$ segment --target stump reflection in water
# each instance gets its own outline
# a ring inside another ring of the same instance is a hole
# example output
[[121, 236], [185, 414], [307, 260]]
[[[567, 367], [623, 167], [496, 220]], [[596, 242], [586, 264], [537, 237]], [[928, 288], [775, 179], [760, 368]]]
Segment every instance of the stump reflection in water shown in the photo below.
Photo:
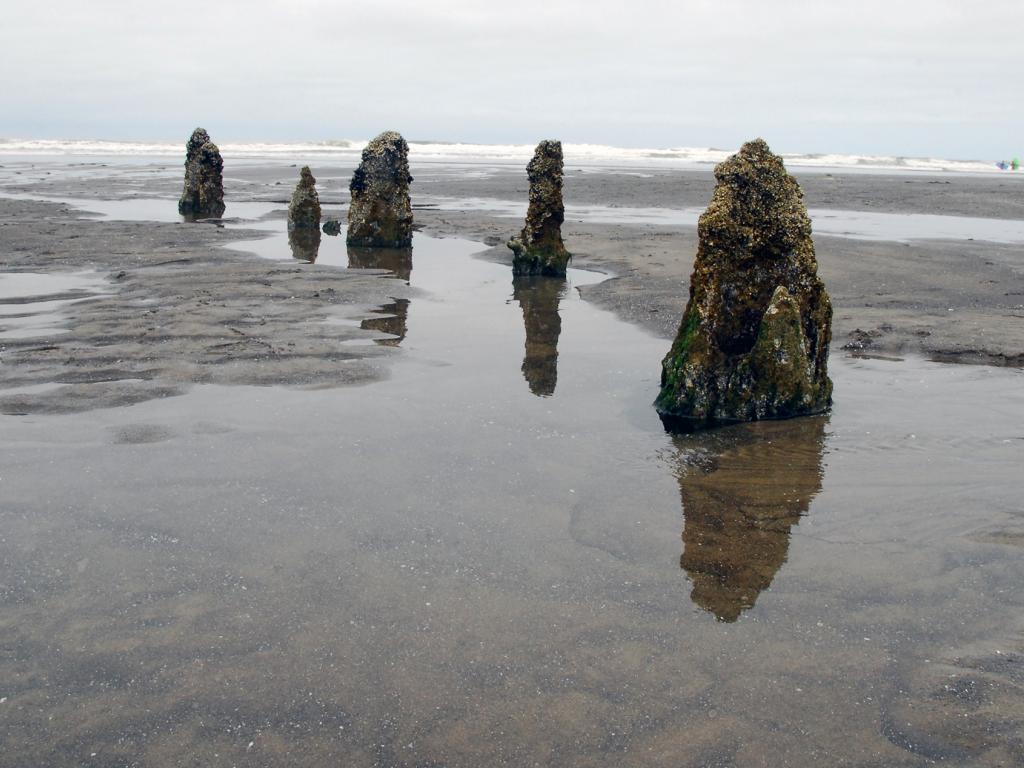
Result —
[[319, 229], [297, 228], [288, 231], [288, 242], [294, 259], [314, 263], [318, 257], [321, 240], [321, 233]]
[[513, 300], [518, 302], [522, 308], [526, 337], [522, 371], [532, 393], [540, 397], [551, 396], [555, 391], [557, 379], [558, 342], [561, 330], [561, 320], [558, 310], [560, 300], [566, 288], [566, 282], [560, 278], [533, 276], [515, 276], [513, 280]]
[[[377, 248], [349, 246], [347, 249], [349, 269], [381, 269], [391, 271], [396, 278], [409, 284], [413, 265], [411, 247], [401, 248]], [[407, 333], [408, 312], [410, 303], [408, 299], [394, 299], [393, 303], [382, 306], [378, 313], [379, 317], [368, 318], [359, 324], [362, 329], [387, 333], [391, 337], [374, 340], [380, 346], [398, 346], [404, 339]]]
[[357, 247], [350, 245], [347, 249], [348, 259], [348, 268], [353, 269], [381, 269], [391, 271], [395, 276], [408, 284], [411, 278], [413, 264], [412, 247], [397, 248]]
[[820, 492], [823, 478], [822, 462], [826, 417], [809, 417], [790, 420], [756, 422], [724, 428], [702, 436], [680, 436], [675, 440], [682, 453], [679, 482], [684, 514], [683, 551], [680, 562], [693, 584], [691, 595], [693, 602], [725, 622], [735, 621], [743, 611], [753, 607], [760, 593], [768, 587], [788, 557], [790, 530], [809, 509], [812, 499]]
[[409, 300], [405, 299], [395, 299], [393, 303], [384, 305], [374, 314], [379, 314], [379, 317], [368, 318], [360, 322], [360, 329], [369, 330], [390, 334], [388, 338], [373, 339], [377, 345], [395, 347], [400, 345], [407, 333], [407, 324]]

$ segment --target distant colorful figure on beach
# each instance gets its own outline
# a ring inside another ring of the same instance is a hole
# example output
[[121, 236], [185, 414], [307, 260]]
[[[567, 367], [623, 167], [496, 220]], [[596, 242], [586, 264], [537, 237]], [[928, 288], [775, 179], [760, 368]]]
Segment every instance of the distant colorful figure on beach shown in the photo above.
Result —
[[529, 206], [525, 223], [519, 237], [510, 239], [506, 245], [513, 251], [513, 275], [539, 275], [564, 277], [571, 255], [565, 248], [561, 234], [561, 226], [564, 220], [564, 206], [562, 194], [563, 176], [563, 157], [561, 141], [543, 140], [537, 145], [534, 156], [527, 167], [529, 186]]
[[186, 145], [185, 176], [183, 192], [178, 205], [179, 214], [188, 218], [220, 218], [225, 211], [223, 181], [223, 162], [218, 147], [211, 141], [206, 129], [196, 127]]
[[1020, 166], [1020, 162], [1019, 158], [1015, 157], [1011, 161], [1011, 168], [1015, 171], [1019, 170]]
[[413, 181], [408, 164], [408, 144], [398, 132], [386, 131], [370, 141], [362, 153], [361, 162], [350, 182], [351, 203], [348, 213], [347, 243], [352, 246], [398, 248], [411, 246], [413, 217], [408, 185]]

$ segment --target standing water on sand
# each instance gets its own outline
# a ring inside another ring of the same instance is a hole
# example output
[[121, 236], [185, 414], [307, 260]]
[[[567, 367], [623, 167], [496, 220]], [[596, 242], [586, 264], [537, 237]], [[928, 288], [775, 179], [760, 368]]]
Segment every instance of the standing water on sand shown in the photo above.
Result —
[[[255, 172], [229, 210], [263, 218], [218, 226], [133, 221], [132, 200], [98, 203], [112, 218], [88, 221], [56, 204], [3, 201], [4, 236], [31, 255], [33, 272], [103, 265], [111, 292], [67, 307], [66, 334], [5, 344], [0, 392], [4, 424], [0, 642], [0, 719], [6, 764], [171, 763], [410, 765], [613, 765], [793, 764], [925, 765], [940, 760], [995, 766], [1017, 758], [1012, 737], [1024, 721], [1014, 666], [1022, 656], [1019, 475], [1024, 394], [1019, 369], [831, 356], [837, 403], [829, 416], [738, 425], [695, 435], [669, 436], [651, 407], [666, 342], [583, 299], [609, 288], [602, 275], [570, 268], [567, 281], [513, 278], [508, 265], [473, 257], [484, 245], [443, 228], [457, 214], [423, 209], [411, 249], [347, 249], [342, 238], [324, 237], [311, 264], [292, 259], [283, 202], [252, 204], [293, 188], [296, 169], [272, 167]], [[169, 166], [141, 189], [173, 210], [180, 172]], [[136, 177], [92, 169], [88, 189], [132, 183]], [[342, 188], [348, 169], [316, 170], [324, 190]], [[612, 230], [573, 229], [590, 250]], [[60, 250], [51, 247], [53, 229], [79, 235]], [[264, 257], [217, 245], [244, 239]], [[480, 218], [465, 228], [516, 227]]]

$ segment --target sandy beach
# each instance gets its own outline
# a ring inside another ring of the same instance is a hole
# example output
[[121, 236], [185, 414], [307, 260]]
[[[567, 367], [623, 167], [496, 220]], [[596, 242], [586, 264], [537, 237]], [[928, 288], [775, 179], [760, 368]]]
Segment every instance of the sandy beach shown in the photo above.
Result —
[[[5, 500], [0, 507], [0, 765], [522, 766], [1013, 765], [1024, 759], [1024, 626], [1020, 622], [1024, 517], [1020, 504], [1024, 362], [1024, 177], [795, 170], [814, 220], [818, 266], [835, 308], [831, 364], [836, 406], [830, 416], [734, 427], [693, 436], [666, 435], [651, 407], [660, 368], [684, 306], [698, 238], [692, 222], [714, 188], [711, 170], [567, 168], [565, 243], [574, 255], [569, 287], [546, 293], [512, 280], [505, 241], [521, 228], [527, 185], [522, 169], [424, 164], [411, 170], [417, 238], [409, 255], [348, 252], [343, 238], [324, 238], [315, 264], [293, 258], [284, 239], [284, 208], [299, 172], [290, 162], [228, 165], [226, 226], [179, 221], [180, 163], [2, 160], [0, 178], [0, 412], [5, 438], [0, 465]], [[351, 167], [314, 167], [326, 215], [343, 219]], [[730, 565], [723, 574], [701, 559], [696, 543], [721, 534]], [[933, 218], [951, 217], [988, 237], [936, 238]], [[4, 294], [4, 278], [25, 280]]]

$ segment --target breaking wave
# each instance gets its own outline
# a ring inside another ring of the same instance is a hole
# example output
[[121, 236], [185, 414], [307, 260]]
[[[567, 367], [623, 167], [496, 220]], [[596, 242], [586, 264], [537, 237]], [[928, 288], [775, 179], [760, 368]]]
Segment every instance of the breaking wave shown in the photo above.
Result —
[[[632, 167], [649, 169], [699, 167], [718, 163], [733, 153], [734, 149], [687, 147], [663, 148], [624, 148], [605, 145], [563, 143], [566, 166], [615, 167]], [[183, 157], [184, 142], [116, 141], [77, 139], [65, 140], [0, 138], [0, 155], [163, 157]], [[791, 167], [853, 169], [865, 171], [1000, 172], [993, 162], [875, 155], [819, 154], [783, 154], [786, 164]], [[289, 160], [310, 157], [341, 161], [356, 161], [367, 142], [363, 140], [328, 140], [313, 142], [219, 142], [221, 153], [227, 157], [250, 159]], [[523, 144], [477, 144], [434, 141], [410, 141], [410, 159], [414, 161], [480, 164], [525, 164], [532, 155], [535, 146]]]

